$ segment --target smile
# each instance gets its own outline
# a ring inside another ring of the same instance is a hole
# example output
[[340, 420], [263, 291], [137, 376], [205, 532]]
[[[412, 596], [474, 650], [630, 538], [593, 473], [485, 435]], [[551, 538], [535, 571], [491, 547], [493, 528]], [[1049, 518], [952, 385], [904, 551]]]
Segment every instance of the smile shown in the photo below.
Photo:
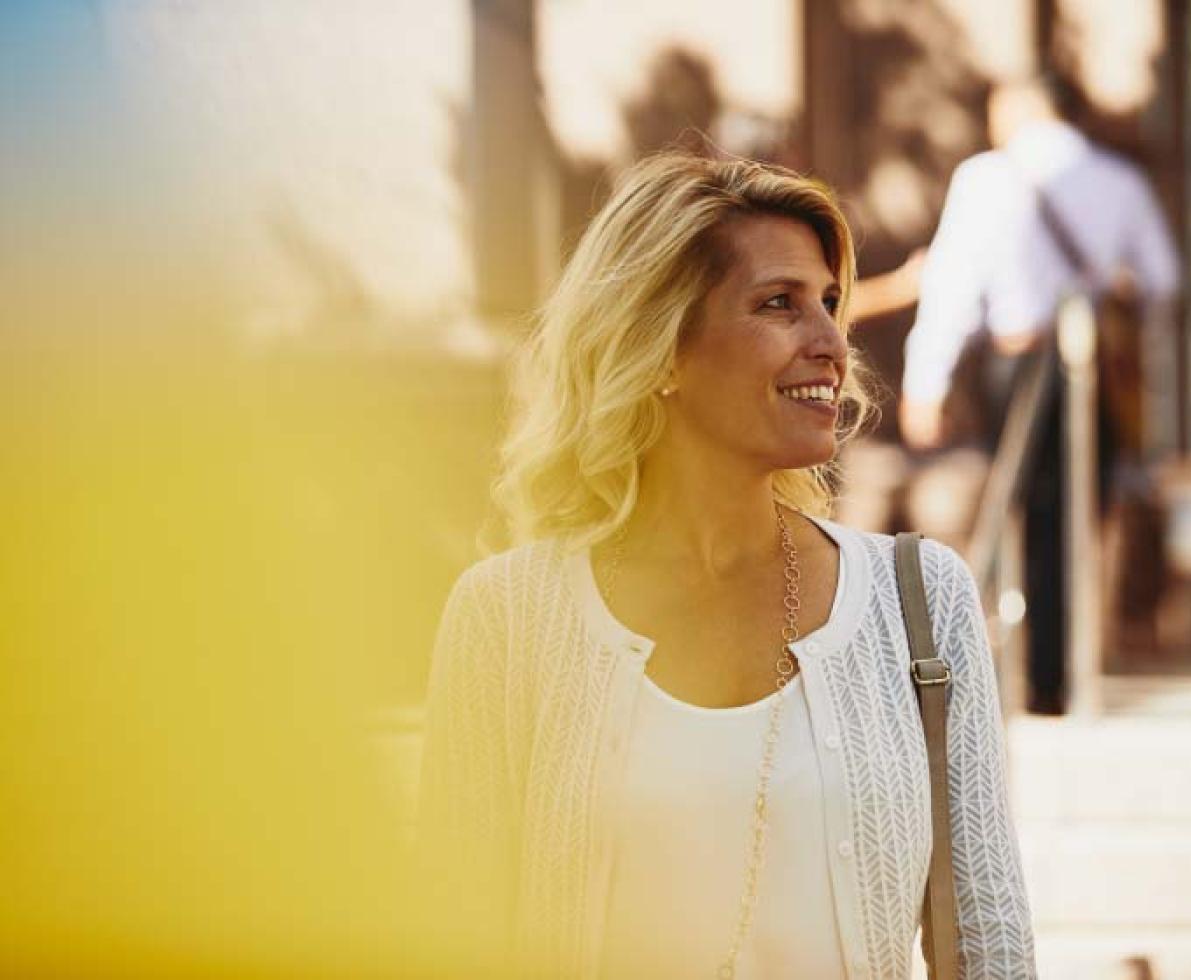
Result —
[[808, 386], [795, 386], [781, 387], [777, 389], [780, 394], [789, 400], [829, 406], [834, 406], [838, 399], [838, 389], [830, 385], [810, 385]]

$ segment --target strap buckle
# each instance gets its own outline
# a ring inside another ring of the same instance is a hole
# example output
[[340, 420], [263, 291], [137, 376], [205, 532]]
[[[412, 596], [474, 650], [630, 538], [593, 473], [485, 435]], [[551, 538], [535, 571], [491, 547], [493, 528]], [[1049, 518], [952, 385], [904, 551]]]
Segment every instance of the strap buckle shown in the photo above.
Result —
[[935, 658], [911, 660], [911, 671], [915, 683], [919, 686], [930, 686], [949, 683], [951, 676], [950, 668], [946, 661], [936, 657]]

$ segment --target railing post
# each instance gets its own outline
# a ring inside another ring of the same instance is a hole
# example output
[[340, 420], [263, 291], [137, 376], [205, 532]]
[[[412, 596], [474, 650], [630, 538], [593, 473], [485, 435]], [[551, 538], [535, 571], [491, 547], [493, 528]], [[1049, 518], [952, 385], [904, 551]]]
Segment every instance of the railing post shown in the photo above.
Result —
[[998, 676], [1002, 697], [1003, 714], [1007, 717], [1022, 713], [1026, 703], [1026, 661], [1022, 626], [1026, 610], [1024, 590], [1024, 520], [1020, 507], [1015, 506], [1006, 516], [1004, 530], [999, 539], [994, 592], [996, 599], [994, 640], [997, 654]]
[[1087, 717], [1102, 711], [1101, 672], [1102, 668], [1101, 585], [1097, 476], [1097, 426], [1096, 323], [1094, 310], [1088, 297], [1077, 294], [1066, 299], [1059, 311], [1058, 328], [1059, 349], [1065, 380], [1062, 396], [1065, 401], [1064, 423], [1062, 435], [1064, 478], [1064, 540], [1066, 573], [1065, 608], [1071, 715]]

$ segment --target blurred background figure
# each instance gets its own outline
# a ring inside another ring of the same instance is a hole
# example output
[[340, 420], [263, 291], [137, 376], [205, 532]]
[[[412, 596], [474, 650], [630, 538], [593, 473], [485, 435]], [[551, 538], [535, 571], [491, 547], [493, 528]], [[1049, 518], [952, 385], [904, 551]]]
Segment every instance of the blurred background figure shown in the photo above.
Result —
[[1066, 119], [1077, 96], [1057, 74], [1047, 73], [995, 87], [989, 98], [989, 133], [994, 148], [967, 160], [956, 170], [924, 270], [916, 322], [908, 340], [899, 418], [907, 443], [918, 449], [937, 448], [943, 441], [943, 404], [962, 350], [978, 329], [989, 329], [995, 351], [1009, 358], [1037, 348], [1052, 327], [1060, 299], [1082, 285], [1099, 295], [1127, 284], [1152, 306], [1168, 303], [1179, 285], [1178, 255], [1166, 223], [1144, 175], [1130, 163], [1094, 144]]
[[[1180, 284], [1178, 258], [1169, 230], [1144, 176], [1135, 167], [1094, 144], [1065, 119], [1073, 109], [1074, 93], [1056, 74], [1048, 73], [997, 86], [989, 99], [989, 127], [993, 149], [966, 160], [955, 173], [923, 273], [917, 319], [908, 339], [899, 418], [906, 442], [915, 449], [937, 449], [945, 443], [943, 405], [964, 349], [980, 361], [976, 367], [984, 401], [980, 437], [989, 452], [995, 452], [1010, 404], [1039, 360], [1047, 360], [1047, 372], [1060, 376], [1054, 353], [1054, 327], [1061, 299], [1081, 290], [1095, 297], [1126, 289], [1143, 302], [1142, 318], [1168, 308]], [[1035, 421], [1036, 442], [1024, 476], [1025, 580], [1029, 675], [1028, 710], [1043, 714], [1060, 714], [1064, 705], [1065, 607], [1062, 432], [1064, 398], [1053, 389]], [[1122, 437], [1106, 396], [1124, 387], [1126, 398], [1137, 393], [1142, 378], [1134, 371], [1128, 384], [1110, 376], [1102, 378], [1099, 429], [1100, 500], [1108, 501], [1109, 479]], [[969, 343], [979, 331], [987, 331], [984, 348]], [[1161, 335], [1149, 330], [1147, 340], [1155, 344]], [[1130, 323], [1133, 334], [1142, 332], [1142, 322]]]
[[914, 305], [919, 299], [921, 273], [927, 254], [926, 249], [916, 249], [901, 265], [891, 271], [858, 280], [850, 308], [855, 322], [859, 325], [867, 321], [900, 311]]

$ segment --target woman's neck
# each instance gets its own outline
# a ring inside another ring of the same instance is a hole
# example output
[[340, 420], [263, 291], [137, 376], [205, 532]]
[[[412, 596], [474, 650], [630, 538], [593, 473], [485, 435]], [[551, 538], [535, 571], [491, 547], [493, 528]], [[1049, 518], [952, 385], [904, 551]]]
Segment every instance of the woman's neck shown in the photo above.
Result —
[[626, 549], [655, 563], [676, 562], [700, 576], [717, 578], [731, 575], [744, 564], [780, 553], [775, 510], [772, 473], [743, 470], [738, 461], [713, 464], [696, 454], [662, 451], [652, 453], [643, 461], [638, 500], [626, 530]]

